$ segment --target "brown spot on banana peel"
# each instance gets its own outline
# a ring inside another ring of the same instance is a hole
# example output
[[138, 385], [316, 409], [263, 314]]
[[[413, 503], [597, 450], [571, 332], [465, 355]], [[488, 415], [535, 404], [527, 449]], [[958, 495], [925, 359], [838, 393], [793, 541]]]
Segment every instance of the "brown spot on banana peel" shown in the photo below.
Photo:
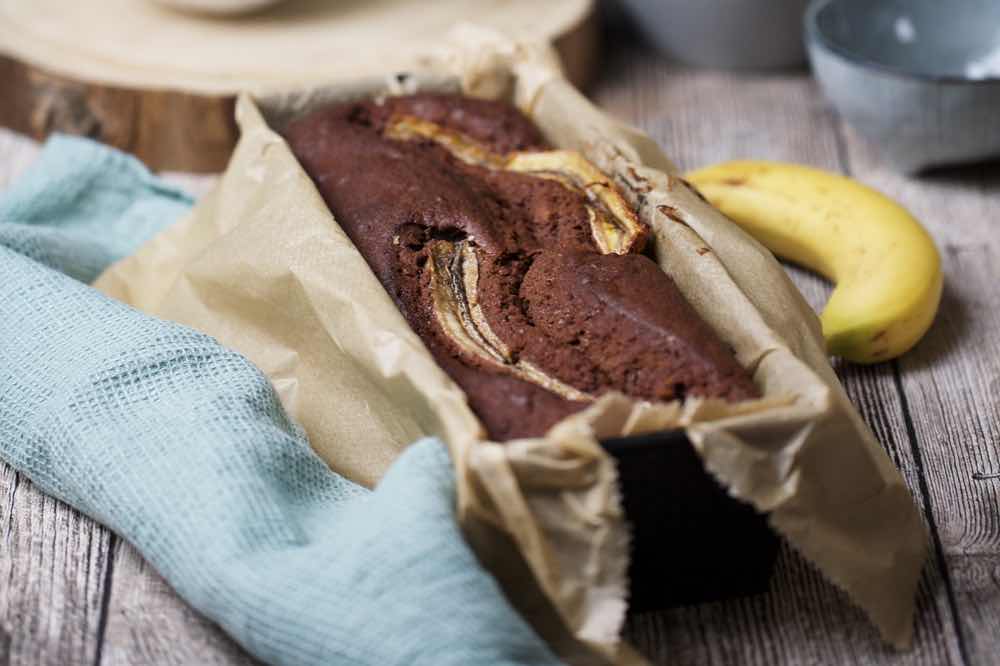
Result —
[[505, 155], [493, 153], [470, 137], [427, 121], [409, 116], [395, 116], [386, 128], [386, 136], [398, 140], [433, 140], [466, 163], [494, 170], [505, 170], [554, 180], [571, 190], [582, 192], [586, 196], [593, 240], [603, 254], [624, 254], [643, 251], [649, 232], [648, 228], [640, 222], [632, 208], [603, 172], [576, 151], [560, 150], [515, 152]]
[[632, 165], [627, 166], [627, 170], [632, 179], [632, 185], [636, 192], [640, 194], [647, 194], [653, 189], [648, 180], [638, 174]]
[[677, 179], [682, 183], [702, 201], [707, 204], [711, 205], [707, 198], [702, 194], [698, 188], [694, 186], [691, 182], [683, 178], [678, 177]]
[[656, 207], [659, 212], [675, 222], [682, 224], [686, 224], [680, 212], [677, 208], [667, 205], [660, 205]]
[[590, 402], [596, 398], [545, 374], [539, 367], [527, 361], [514, 358], [506, 344], [491, 330], [478, 302], [478, 259], [474, 245], [467, 241], [434, 241], [430, 246], [431, 259], [428, 266], [432, 303], [435, 316], [441, 329], [456, 345], [462, 353], [506, 371], [518, 378], [539, 386], [568, 400], [580, 402]]

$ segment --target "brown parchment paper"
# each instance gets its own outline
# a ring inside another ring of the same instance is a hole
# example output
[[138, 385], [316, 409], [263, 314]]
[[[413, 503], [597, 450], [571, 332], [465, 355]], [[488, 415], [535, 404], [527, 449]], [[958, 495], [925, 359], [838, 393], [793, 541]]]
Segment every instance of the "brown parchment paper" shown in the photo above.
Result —
[[[243, 96], [236, 107], [243, 138], [218, 186], [184, 219], [100, 276], [96, 287], [147, 312], [199, 328], [246, 355], [272, 379], [288, 412], [307, 430], [313, 447], [335, 470], [363, 484], [374, 485], [401, 449], [421, 436], [438, 435], [449, 445], [458, 478], [460, 519], [473, 546], [515, 604], [566, 659], [632, 659], [618, 644], [626, 605], [627, 531], [618, 501], [615, 466], [597, 443], [600, 438], [683, 427], [708, 468], [736, 497], [770, 513], [770, 524], [867, 612], [888, 642], [903, 647], [911, 641], [915, 589], [925, 556], [925, 530], [903, 480], [847, 398], [826, 358], [818, 320], [771, 254], [686, 187], [654, 142], [602, 114], [565, 81], [548, 47], [520, 44], [497, 34], [466, 25], [418, 63], [421, 74], [394, 75], [305, 92]], [[655, 233], [657, 259], [695, 308], [734, 350], [764, 392], [764, 399], [738, 405], [690, 400], [683, 405], [637, 404], [614, 394], [556, 425], [545, 437], [498, 444], [487, 441], [461, 390], [438, 368], [335, 220], [277, 132], [288, 120], [325, 102], [432, 89], [508, 99], [530, 115], [555, 146], [578, 149], [613, 177]]]

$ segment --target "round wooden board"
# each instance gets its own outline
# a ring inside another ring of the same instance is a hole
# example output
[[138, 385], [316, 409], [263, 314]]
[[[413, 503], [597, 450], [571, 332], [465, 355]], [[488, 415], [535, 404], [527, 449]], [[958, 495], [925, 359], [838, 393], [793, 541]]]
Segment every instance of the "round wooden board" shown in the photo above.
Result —
[[93, 137], [136, 155], [153, 169], [198, 172], [222, 171], [239, 135], [232, 116], [236, 93], [242, 90], [256, 91], [326, 84], [340, 80], [405, 69], [418, 53], [426, 53], [459, 21], [492, 26], [527, 39], [545, 39], [556, 45], [571, 81], [583, 87], [596, 67], [598, 34], [593, 0], [437, 0], [428, 3], [415, 0], [289, 0], [272, 9], [248, 16], [221, 18], [178, 13], [144, 0], [0, 0], [0, 124], [40, 140], [55, 131]]

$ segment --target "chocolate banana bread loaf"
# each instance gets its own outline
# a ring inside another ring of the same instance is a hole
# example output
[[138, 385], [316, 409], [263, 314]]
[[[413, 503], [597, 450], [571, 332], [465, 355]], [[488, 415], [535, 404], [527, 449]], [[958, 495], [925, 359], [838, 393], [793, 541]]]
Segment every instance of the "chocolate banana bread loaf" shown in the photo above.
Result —
[[759, 392], [731, 352], [693, 310], [670, 279], [644, 252], [649, 233], [608, 178], [576, 152], [552, 150], [529, 120], [507, 104], [454, 96], [422, 94], [325, 107], [288, 126], [286, 140], [341, 225], [439, 364], [466, 392], [471, 406], [495, 441], [540, 435], [560, 419], [583, 408], [603, 393], [615, 390], [640, 400], [662, 401], [705, 395], [734, 401], [756, 397]]

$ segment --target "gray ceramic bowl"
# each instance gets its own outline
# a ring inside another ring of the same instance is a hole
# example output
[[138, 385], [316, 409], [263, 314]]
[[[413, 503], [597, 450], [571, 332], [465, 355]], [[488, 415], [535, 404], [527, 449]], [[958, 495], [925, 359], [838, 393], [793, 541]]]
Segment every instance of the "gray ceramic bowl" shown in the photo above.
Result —
[[913, 173], [929, 167], [970, 162], [1000, 156], [1000, 2], [995, 0], [814, 0], [805, 16], [809, 56], [822, 89], [842, 115], [868, 139], [879, 146], [890, 163], [902, 172]]
[[809, 0], [621, 0], [622, 4], [643, 32], [659, 50], [675, 60], [701, 66], [740, 69], [766, 69], [787, 67], [804, 64], [806, 59], [802, 36], [802, 19]]

